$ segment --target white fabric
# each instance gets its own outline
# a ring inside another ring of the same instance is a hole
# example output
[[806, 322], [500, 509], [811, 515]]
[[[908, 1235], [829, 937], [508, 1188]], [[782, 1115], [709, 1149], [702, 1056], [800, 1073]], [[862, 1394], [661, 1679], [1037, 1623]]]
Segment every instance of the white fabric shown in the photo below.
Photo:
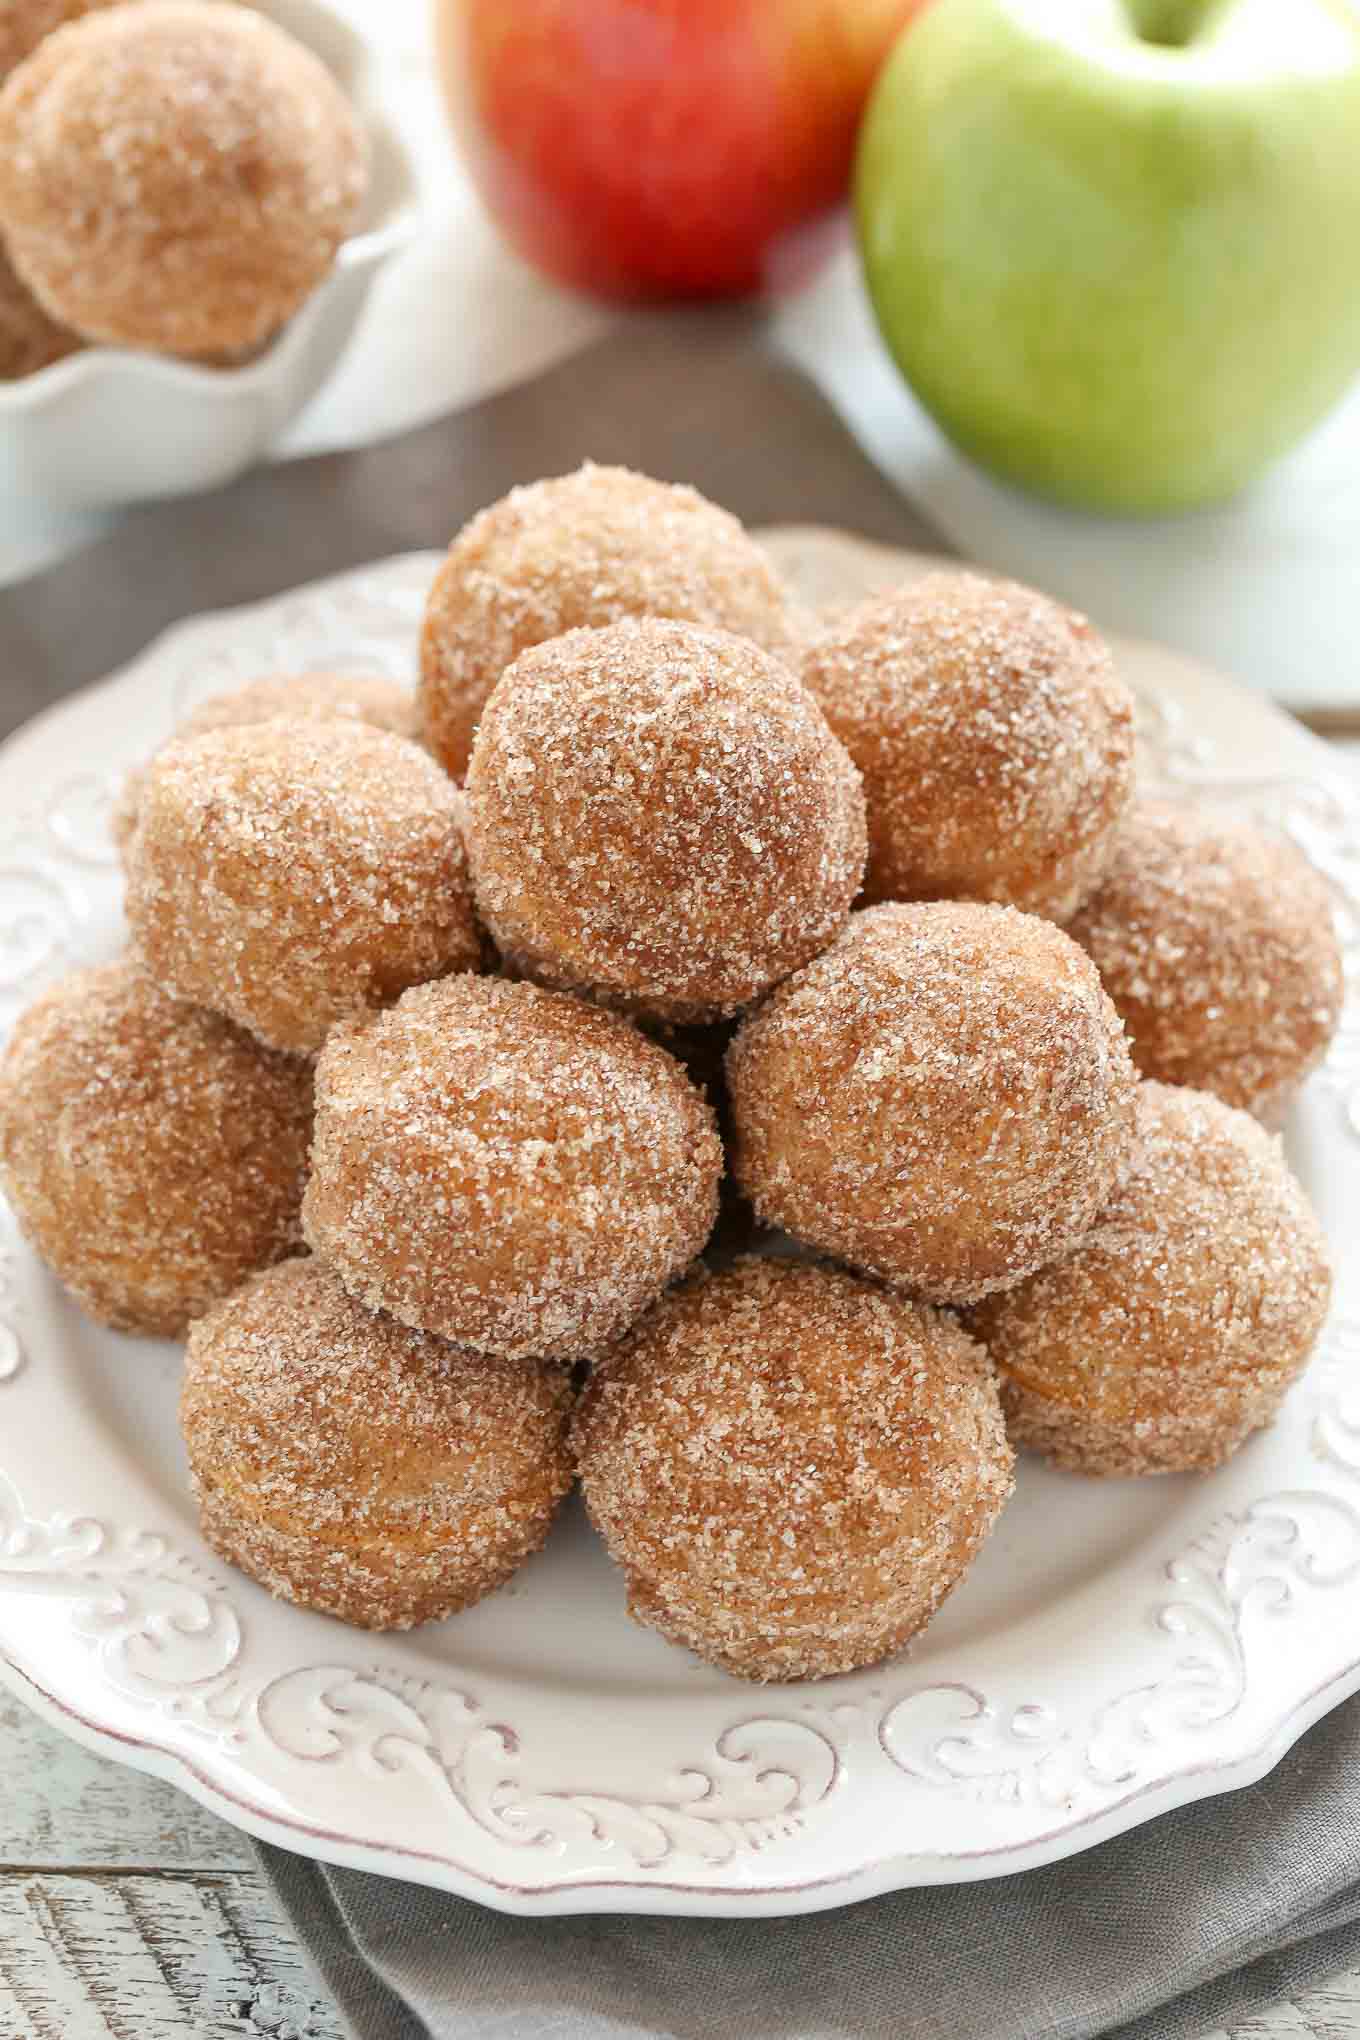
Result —
[[[1033, 581], [1083, 606], [1102, 624], [1183, 648], [1283, 699], [1310, 705], [1360, 705], [1360, 669], [1352, 597], [1360, 540], [1360, 393], [1246, 498], [1225, 510], [1153, 522], [1105, 520], [1058, 511], [996, 484], [953, 453], [903, 386], [877, 340], [848, 247], [822, 282], [772, 314], [780, 340], [832, 398], [871, 456], [965, 554]], [[427, 51], [427, 0], [334, 0], [363, 28], [389, 45], [401, 121], [427, 172], [431, 201], [427, 230], [381, 281], [346, 362], [281, 448], [283, 455], [363, 443], [461, 406], [525, 378], [606, 331], [616, 313], [545, 284], [502, 248], [484, 218], [447, 141]], [[0, 580], [11, 579], [69, 551], [96, 527], [92, 520], [57, 519], [30, 506], [0, 506]]]

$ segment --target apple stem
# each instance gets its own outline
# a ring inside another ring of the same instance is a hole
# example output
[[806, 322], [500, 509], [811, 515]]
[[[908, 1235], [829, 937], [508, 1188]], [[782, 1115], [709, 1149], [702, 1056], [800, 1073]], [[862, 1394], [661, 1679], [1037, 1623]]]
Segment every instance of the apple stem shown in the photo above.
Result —
[[1224, 5], [1224, 0], [1126, 0], [1135, 31], [1142, 40], [1169, 47], [1185, 47], [1202, 34], [1210, 19]]

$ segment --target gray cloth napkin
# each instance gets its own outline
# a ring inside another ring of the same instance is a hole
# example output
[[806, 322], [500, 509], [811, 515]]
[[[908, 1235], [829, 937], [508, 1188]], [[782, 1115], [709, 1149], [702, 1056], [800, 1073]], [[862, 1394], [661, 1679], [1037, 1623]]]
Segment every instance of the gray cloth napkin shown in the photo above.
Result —
[[1088, 2040], [1186, 2040], [1302, 1992], [1360, 1958], [1360, 1699], [1328, 1716], [1260, 1784], [1169, 1814], [1101, 1847], [1045, 1869], [981, 1883], [908, 1892], [801, 1919], [746, 1922], [607, 1916], [522, 1920], [388, 1878], [329, 1868], [269, 1847], [257, 1850], [264, 1870], [358, 2040]]
[[[1065, 2040], [1117, 2030], [1129, 2040], [1178, 2040], [1308, 1986], [1360, 1955], [1360, 1701], [1336, 1712], [1259, 1786], [1170, 1816], [1065, 1864], [1001, 1881], [890, 1897], [802, 1920], [748, 1923], [609, 1917], [521, 1922], [422, 1889], [261, 1849], [262, 1864], [359, 2040], [894, 2040]], [[214, 496], [138, 511], [77, 559], [0, 595], [0, 735], [74, 687], [112, 670], [176, 617], [268, 594], [388, 553], [443, 544], [464, 517], [516, 482], [567, 469], [589, 456], [692, 482], [751, 522], [817, 521], [928, 549], [937, 538], [866, 460], [810, 383], [766, 351], [758, 322], [743, 313], [641, 319], [536, 381], [381, 446], [260, 471]]]

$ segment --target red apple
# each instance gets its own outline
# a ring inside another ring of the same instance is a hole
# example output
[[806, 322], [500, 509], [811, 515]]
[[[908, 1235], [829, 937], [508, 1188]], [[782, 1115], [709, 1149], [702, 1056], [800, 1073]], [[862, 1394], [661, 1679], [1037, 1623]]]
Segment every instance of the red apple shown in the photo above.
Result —
[[846, 194], [857, 127], [874, 76], [898, 32], [922, 0], [440, 0], [441, 59], [456, 124], [486, 205], [512, 243], [532, 262], [571, 284], [616, 297], [661, 298], [744, 295], [797, 282], [814, 266], [826, 237], [821, 231]]

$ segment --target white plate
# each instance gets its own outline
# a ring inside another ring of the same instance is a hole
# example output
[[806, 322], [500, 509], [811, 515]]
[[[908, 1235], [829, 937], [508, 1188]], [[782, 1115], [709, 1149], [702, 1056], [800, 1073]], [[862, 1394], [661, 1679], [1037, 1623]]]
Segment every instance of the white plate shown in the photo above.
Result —
[[[166, 1776], [239, 1825], [297, 1851], [426, 1881], [510, 1910], [770, 1914], [812, 1910], [908, 1885], [975, 1878], [1049, 1862], [1186, 1801], [1255, 1779], [1325, 1710], [1360, 1685], [1360, 1329], [1344, 1321], [1360, 1276], [1353, 1233], [1360, 1176], [1360, 790], [1324, 749], [1267, 707], [1168, 655], [1128, 645], [1123, 667], [1142, 695], [1150, 769], [1181, 787], [1289, 829], [1335, 884], [1353, 984], [1344, 1033], [1291, 1123], [1289, 1150], [1324, 1215], [1342, 1268], [1337, 1318], [1277, 1425], [1211, 1478], [1092, 1484], [1025, 1463], [1018, 1492], [972, 1574], [910, 1656], [865, 1674], [802, 1687], [747, 1688], [627, 1622], [620, 1581], [574, 1508], [516, 1583], [467, 1615], [405, 1637], [373, 1638], [278, 1603], [213, 1560], [197, 1536], [174, 1419], [178, 1352], [99, 1331], [69, 1304], [7, 1224], [0, 1322], [0, 1666], [21, 1695], [91, 1746]], [[162, 737], [189, 702], [258, 671], [355, 663], [407, 676], [432, 554], [392, 562], [173, 633], [124, 675], [50, 713], [0, 751], [0, 1024], [54, 971], [114, 950], [121, 929], [107, 803], [124, 767]], [[776, 543], [811, 598], [844, 595], [904, 563], [831, 534], [787, 533]]]

